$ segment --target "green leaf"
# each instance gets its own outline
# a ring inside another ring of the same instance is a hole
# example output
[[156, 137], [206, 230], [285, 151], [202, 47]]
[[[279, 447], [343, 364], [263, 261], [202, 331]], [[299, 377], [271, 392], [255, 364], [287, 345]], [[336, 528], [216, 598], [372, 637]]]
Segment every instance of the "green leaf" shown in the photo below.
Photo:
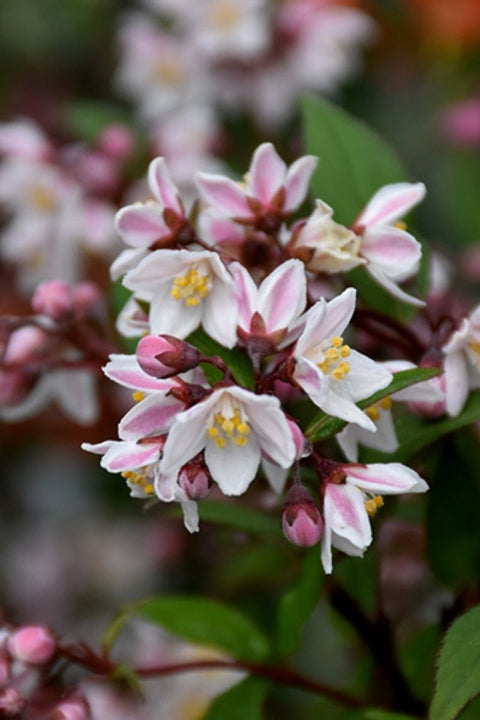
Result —
[[302, 110], [304, 126], [304, 144], [307, 152], [319, 157], [319, 162], [312, 181], [312, 187], [315, 194], [333, 207], [336, 221], [349, 226], [375, 192], [384, 185], [408, 179], [408, 175], [401, 162], [384, 140], [363, 123], [329, 102], [315, 97], [305, 97], [302, 103]]
[[358, 720], [418, 720], [418, 718], [414, 716], [396, 713], [383, 710], [375, 709], [367, 709], [359, 716]]
[[63, 111], [65, 121], [71, 133], [79, 139], [90, 143], [96, 141], [103, 129], [112, 124], [119, 123], [126, 123], [131, 126], [130, 113], [122, 106], [109, 102], [94, 100], [83, 100], [70, 102], [64, 106]]
[[[430, 367], [426, 368], [417, 368], [396, 373], [391, 383], [385, 388], [375, 393], [369, 397], [357, 403], [359, 409], [364, 409], [377, 402], [383, 398], [401, 390], [411, 385], [427, 380], [440, 374], [441, 370], [437, 368]], [[306, 438], [313, 442], [325, 439], [341, 431], [347, 423], [344, 421], [321, 412], [315, 418], [308, 426], [305, 432]]]
[[215, 699], [206, 714], [203, 720], [262, 720], [263, 716], [262, 708], [265, 698], [270, 686], [266, 680], [260, 678], [250, 677], [244, 680]]
[[199, 505], [199, 510], [201, 521], [207, 521], [226, 526], [236, 530], [268, 535], [269, 536], [281, 536], [282, 532], [278, 518], [237, 504], [230, 504], [219, 501], [202, 501]]
[[480, 513], [480, 487], [478, 482], [479, 476], [480, 453], [476, 437], [466, 431], [449, 439], [443, 443], [437, 469], [432, 475], [434, 481], [427, 498], [428, 502], [428, 553], [432, 569], [442, 582], [458, 590], [462, 590], [466, 587], [474, 589], [478, 587], [480, 572], [480, 535], [478, 528]]
[[425, 701], [430, 698], [434, 678], [436, 654], [440, 643], [440, 628], [437, 623], [423, 628], [399, 649], [399, 661], [405, 678], [415, 697]]
[[474, 423], [480, 420], [480, 391], [474, 391], [470, 396], [462, 412], [457, 417], [447, 418], [436, 421], [423, 422], [410, 416], [397, 428], [397, 435], [399, 442], [399, 449], [391, 454], [378, 453], [369, 451], [368, 456], [370, 462], [383, 460], [405, 462], [441, 437]]
[[318, 547], [314, 547], [306, 557], [299, 579], [292, 588], [288, 590], [281, 600], [278, 611], [277, 624], [277, 645], [281, 656], [290, 656], [300, 645], [304, 624], [316, 608], [319, 598], [324, 579], [324, 574], [321, 562], [321, 555]]
[[204, 355], [211, 356], [217, 355], [223, 359], [236, 381], [240, 384], [248, 388], [253, 389], [255, 384], [255, 379], [253, 367], [250, 360], [246, 354], [238, 348], [228, 349], [218, 343], [207, 335], [202, 329], [198, 329], [187, 338], [188, 342], [197, 347]]
[[220, 648], [236, 659], [250, 661], [263, 661], [270, 655], [270, 643], [264, 633], [246, 616], [237, 609], [220, 602], [199, 597], [169, 596], [167, 597], [155, 597], [145, 602], [138, 610], [138, 614], [145, 619], [160, 625], [173, 634], [195, 643], [203, 644]]
[[436, 683], [430, 714], [430, 720], [454, 720], [468, 703], [480, 694], [480, 606], [477, 606], [456, 620], [447, 632], [443, 646], [440, 653]]

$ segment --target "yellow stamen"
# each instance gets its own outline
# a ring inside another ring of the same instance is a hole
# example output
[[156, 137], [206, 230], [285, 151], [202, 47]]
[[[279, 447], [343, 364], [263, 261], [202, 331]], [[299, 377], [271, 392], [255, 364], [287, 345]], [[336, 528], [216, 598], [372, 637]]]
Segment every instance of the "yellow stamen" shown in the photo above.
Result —
[[221, 0], [215, 3], [210, 12], [210, 16], [212, 24], [222, 30], [229, 30], [235, 27], [239, 21], [240, 17], [240, 14], [236, 3], [226, 0]]
[[197, 306], [208, 294], [210, 290], [210, 278], [208, 274], [202, 276], [196, 268], [192, 267], [182, 275], [175, 277], [173, 281], [173, 285], [170, 292], [171, 296], [176, 300], [184, 300], [186, 305], [192, 307]]
[[383, 506], [384, 502], [382, 496], [378, 495], [371, 498], [365, 502], [365, 508], [369, 516], [373, 517], [375, 515], [379, 508]]
[[403, 221], [398, 221], [393, 225], [398, 229], [403, 230], [407, 230], [407, 223]]
[[380, 406], [383, 410], [387, 410], [391, 409], [392, 403], [391, 396], [386, 396], [379, 401]]
[[232, 410], [230, 407], [227, 416], [220, 412], [216, 413], [211, 424], [207, 430], [208, 437], [212, 438], [218, 447], [222, 448], [226, 447], [229, 441], [240, 447], [245, 446], [248, 441], [248, 435], [250, 432], [250, 427], [247, 421], [241, 417], [238, 407]]
[[339, 336], [335, 336], [330, 339], [331, 346], [322, 351], [324, 358], [321, 362], [317, 364], [318, 368], [325, 374], [330, 374], [336, 380], [342, 380], [350, 370], [350, 366], [348, 362], [339, 360], [349, 356], [351, 352], [349, 345], [343, 345], [343, 338]]
[[373, 422], [377, 422], [379, 420], [380, 416], [380, 412], [377, 406], [375, 405], [371, 405], [373, 406], [368, 407], [365, 411], [367, 415]]
[[135, 391], [132, 395], [132, 397], [135, 402], [139, 402], [144, 399], [145, 396], [143, 392], [141, 391]]
[[35, 208], [42, 211], [52, 210], [55, 206], [55, 200], [51, 192], [46, 188], [41, 185], [35, 185], [30, 191], [30, 199]]

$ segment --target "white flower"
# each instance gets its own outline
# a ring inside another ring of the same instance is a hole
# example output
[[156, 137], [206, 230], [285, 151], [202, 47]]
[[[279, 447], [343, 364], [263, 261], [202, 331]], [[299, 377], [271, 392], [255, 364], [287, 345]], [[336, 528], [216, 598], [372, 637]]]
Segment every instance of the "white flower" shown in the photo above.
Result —
[[464, 319], [459, 329], [455, 331], [449, 340], [443, 348], [445, 355], [444, 365], [446, 389], [446, 406], [449, 416], [457, 416], [464, 407], [470, 389], [480, 388], [480, 305], [468, 316]]
[[244, 493], [254, 478], [263, 453], [271, 461], [282, 468], [289, 468], [293, 463], [297, 452], [291, 430], [277, 398], [266, 395], [256, 395], [245, 389], [234, 386], [218, 389], [205, 399], [177, 416], [168, 436], [160, 469], [166, 476], [178, 472], [179, 468], [205, 448], [205, 461], [213, 478], [225, 495], [239, 495]]
[[368, 465], [346, 464], [339, 466], [343, 475], [340, 483], [328, 482], [325, 488], [323, 511], [325, 525], [322, 543], [322, 563], [327, 574], [332, 573], [332, 546], [350, 555], [361, 556], [370, 544], [372, 537], [369, 514], [373, 514], [383, 503], [381, 495], [424, 492], [429, 488], [424, 480], [413, 470], [399, 463], [379, 464]]
[[155, 251], [144, 258], [136, 268], [128, 272], [124, 279], [124, 284], [141, 298], [150, 301], [149, 323], [152, 334], [170, 334], [182, 339], [186, 337], [201, 324], [210, 336], [227, 347], [234, 347], [237, 312], [234, 281], [216, 253], [207, 251], [170, 250], [165, 249]]
[[392, 375], [387, 369], [351, 348], [343, 342], [342, 335], [347, 326], [354, 311], [356, 294], [355, 289], [349, 288], [339, 296], [329, 302], [322, 299], [308, 311], [305, 326], [296, 344], [293, 355], [295, 363], [293, 374], [293, 378], [316, 405], [326, 413], [369, 429], [375, 432], [375, 425], [366, 414], [354, 404], [385, 387], [392, 381]]

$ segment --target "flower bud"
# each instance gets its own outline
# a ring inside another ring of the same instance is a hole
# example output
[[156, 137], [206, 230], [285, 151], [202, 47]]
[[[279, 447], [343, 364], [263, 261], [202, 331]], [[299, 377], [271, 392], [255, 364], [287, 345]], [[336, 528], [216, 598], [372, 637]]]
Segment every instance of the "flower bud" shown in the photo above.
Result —
[[100, 136], [98, 145], [100, 150], [109, 156], [120, 159], [130, 155], [133, 150], [134, 140], [132, 132], [128, 126], [119, 123], [110, 125], [104, 129]]
[[39, 361], [46, 357], [51, 346], [51, 339], [45, 331], [33, 325], [27, 325], [16, 330], [11, 334], [7, 342], [3, 360], [4, 365], [24, 365]]
[[144, 372], [157, 378], [167, 378], [189, 370], [197, 366], [200, 360], [200, 353], [196, 348], [181, 340], [169, 335], [149, 335], [142, 338], [138, 344], [136, 354], [138, 363]]
[[88, 720], [90, 717], [90, 712], [86, 702], [82, 696], [78, 695], [79, 696], [73, 696], [56, 706], [51, 715], [51, 720]]
[[1, 717], [17, 717], [22, 710], [25, 704], [25, 701], [20, 694], [18, 690], [12, 687], [10, 687], [3, 690], [0, 694], [0, 713]]
[[71, 315], [73, 308], [73, 297], [71, 287], [65, 282], [58, 280], [44, 281], [38, 285], [33, 295], [31, 303], [35, 313], [47, 316], [58, 322], [65, 320]]
[[210, 473], [204, 461], [203, 453], [199, 453], [181, 468], [178, 478], [178, 483], [190, 500], [200, 500], [204, 498], [209, 494], [211, 486], [211, 478]]
[[30, 664], [41, 665], [49, 662], [52, 658], [55, 652], [56, 646], [55, 640], [51, 632], [46, 628], [42, 626], [26, 626], [14, 632], [8, 643], [9, 650], [14, 659]]
[[12, 407], [19, 404], [27, 395], [31, 387], [31, 382], [21, 370], [13, 369], [0, 369], [0, 406]]
[[316, 544], [320, 541], [323, 531], [323, 519], [309, 492], [302, 485], [294, 485], [288, 493], [282, 516], [282, 527], [285, 537], [293, 544], [304, 547], [310, 547]]

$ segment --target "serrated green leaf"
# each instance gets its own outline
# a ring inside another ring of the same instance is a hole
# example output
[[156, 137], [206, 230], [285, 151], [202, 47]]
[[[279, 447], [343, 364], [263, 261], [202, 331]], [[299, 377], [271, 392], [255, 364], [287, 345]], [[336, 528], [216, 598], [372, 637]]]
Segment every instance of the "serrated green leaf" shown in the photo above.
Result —
[[456, 620], [447, 632], [439, 658], [436, 685], [430, 712], [430, 720], [454, 720], [468, 703], [480, 694], [480, 606], [477, 606]]
[[268, 638], [249, 618], [237, 609], [220, 602], [200, 597], [169, 596], [167, 597], [155, 597], [148, 600], [138, 609], [137, 614], [143, 618], [160, 625], [170, 632], [192, 642], [216, 647], [223, 650], [236, 659], [250, 661], [262, 661], [268, 657], [271, 649]]
[[[437, 368], [429, 367], [427, 368], [417, 368], [396, 373], [391, 383], [385, 388], [375, 393], [369, 397], [357, 403], [357, 405], [360, 409], [364, 409], [384, 398], [409, 386], [433, 378], [442, 372]], [[305, 437], [312, 442], [314, 442], [328, 438], [340, 432], [347, 423], [342, 420], [320, 412], [309, 425], [305, 432]]]
[[228, 349], [218, 343], [210, 337], [201, 329], [196, 329], [187, 339], [187, 341], [198, 348], [204, 355], [211, 356], [217, 355], [224, 360], [233, 376], [238, 383], [250, 389], [254, 389], [255, 379], [252, 363], [246, 354], [238, 348]]
[[262, 720], [263, 716], [262, 708], [265, 698], [270, 686], [266, 680], [260, 678], [250, 677], [244, 680], [215, 699], [206, 714], [203, 720]]
[[375, 192], [383, 185], [408, 180], [408, 175], [401, 162], [394, 152], [383, 139], [362, 122], [326, 100], [307, 96], [302, 103], [302, 109], [304, 128], [304, 145], [307, 152], [319, 157], [319, 162], [312, 180], [312, 187], [315, 194], [333, 207], [336, 221], [349, 226]]
[[300, 576], [295, 585], [286, 592], [279, 605], [277, 621], [277, 647], [282, 656], [287, 657], [291, 655], [300, 644], [304, 625], [317, 606], [324, 578], [324, 574], [321, 562], [319, 547], [314, 547], [305, 559]]
[[208, 521], [238, 530], [272, 536], [281, 536], [282, 532], [278, 518], [237, 504], [229, 504], [219, 501], [202, 501], [199, 505], [199, 512], [201, 521]]

